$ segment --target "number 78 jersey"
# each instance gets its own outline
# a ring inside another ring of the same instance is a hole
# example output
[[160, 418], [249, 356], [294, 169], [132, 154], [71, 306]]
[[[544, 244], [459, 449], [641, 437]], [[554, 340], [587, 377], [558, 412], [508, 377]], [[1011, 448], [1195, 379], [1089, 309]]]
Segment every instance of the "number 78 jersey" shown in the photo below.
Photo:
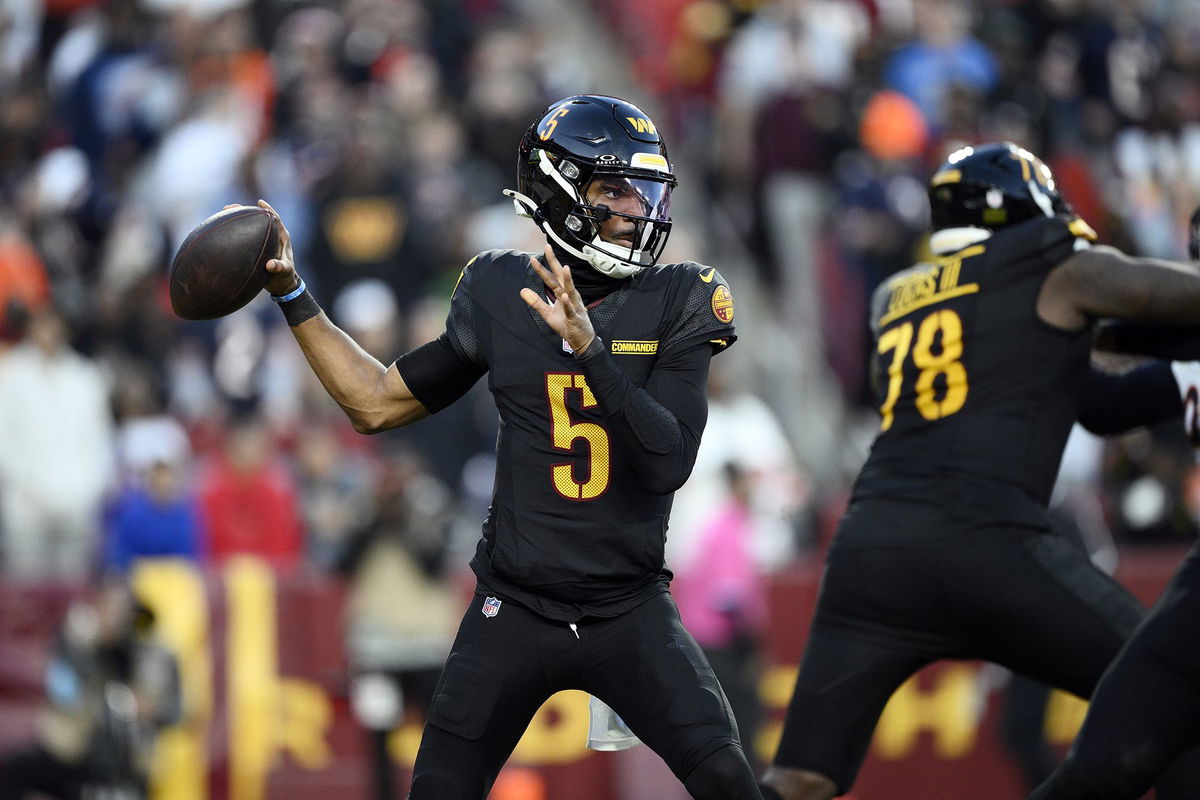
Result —
[[879, 287], [872, 300], [871, 322], [875, 340], [873, 369], [881, 428], [856, 486], [856, 497], [882, 496], [911, 497], [914, 492], [929, 491], [930, 479], [960, 487], [995, 482], [1043, 505], [1048, 500], [1065, 442], [1078, 411], [1078, 388], [1089, 364], [1090, 330], [1068, 332], [1048, 326], [1037, 316], [1036, 303], [1045, 275], [1074, 252], [1076, 239], [1065, 218], [1041, 218], [999, 230], [987, 239], [896, 274]]

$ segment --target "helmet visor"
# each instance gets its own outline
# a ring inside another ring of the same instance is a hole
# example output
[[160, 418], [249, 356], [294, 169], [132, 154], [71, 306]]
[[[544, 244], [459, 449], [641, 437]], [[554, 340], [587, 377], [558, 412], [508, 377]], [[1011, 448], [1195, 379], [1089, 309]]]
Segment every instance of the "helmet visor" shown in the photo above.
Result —
[[666, 223], [670, 218], [671, 183], [662, 180], [635, 178], [612, 174], [599, 174], [588, 185], [585, 195], [585, 204], [595, 208], [606, 207], [610, 214], [632, 219], [643, 219]]

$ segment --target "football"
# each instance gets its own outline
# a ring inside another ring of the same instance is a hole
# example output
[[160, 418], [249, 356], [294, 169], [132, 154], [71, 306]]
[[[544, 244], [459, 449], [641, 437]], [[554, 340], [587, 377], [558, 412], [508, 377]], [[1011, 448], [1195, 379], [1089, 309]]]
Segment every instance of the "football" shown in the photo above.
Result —
[[258, 206], [236, 206], [214, 214], [191, 231], [182, 243], [172, 262], [169, 279], [169, 291], [172, 308], [179, 317], [189, 320], [207, 320], [227, 315], [244, 306], [262, 290], [268, 278], [265, 263], [277, 255], [279, 241], [273, 215]]

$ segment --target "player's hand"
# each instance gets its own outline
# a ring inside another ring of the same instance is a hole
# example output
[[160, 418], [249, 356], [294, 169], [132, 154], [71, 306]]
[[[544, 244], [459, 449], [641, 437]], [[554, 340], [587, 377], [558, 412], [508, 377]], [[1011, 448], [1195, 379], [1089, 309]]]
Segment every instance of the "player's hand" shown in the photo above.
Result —
[[264, 200], [259, 199], [258, 206], [269, 212], [274, 218], [278, 233], [279, 249], [275, 257], [268, 261], [265, 266], [269, 276], [265, 288], [271, 294], [279, 296], [288, 294], [299, 286], [301, 280], [295, 267], [290, 235], [278, 213]]
[[548, 303], [536, 292], [528, 288], [521, 289], [520, 294], [523, 300], [543, 318], [549, 327], [562, 337], [574, 352], [579, 353], [591, 343], [595, 336], [594, 329], [582, 298], [574, 285], [570, 269], [559, 262], [548, 243], [545, 248], [546, 267], [535, 258], [531, 258], [531, 265], [542, 280], [553, 299], [553, 303]]
[[1194, 361], [1172, 361], [1171, 368], [1177, 383], [1183, 407], [1183, 421], [1185, 434], [1194, 447], [1200, 447], [1200, 362]]

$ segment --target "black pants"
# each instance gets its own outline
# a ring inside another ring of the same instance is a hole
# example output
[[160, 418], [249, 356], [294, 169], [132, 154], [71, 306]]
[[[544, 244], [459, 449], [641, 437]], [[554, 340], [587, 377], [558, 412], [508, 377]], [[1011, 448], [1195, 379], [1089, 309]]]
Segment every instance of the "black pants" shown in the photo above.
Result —
[[476, 596], [466, 612], [434, 697], [414, 769], [411, 800], [483, 799], [537, 709], [554, 692], [569, 689], [587, 691], [610, 705], [642, 741], [660, 755], [682, 782], [719, 750], [725, 758], [743, 762], [732, 766], [731, 783], [748, 789], [724, 792], [724, 798], [757, 797], [752, 774], [741, 755], [737, 731], [728, 703], [701, 650], [681, 624], [673, 600], [665, 592], [617, 618], [582, 620], [574, 630], [565, 623], [549, 620], [504, 600], [493, 617], [484, 615], [484, 597]]
[[1054, 775], [1031, 795], [1031, 800], [1134, 800], [1142, 795], [1170, 768], [1170, 772], [1158, 787], [1158, 796], [1200, 797], [1200, 779], [1196, 775], [1197, 747], [1200, 743], [1200, 659], [1196, 655], [1200, 634], [1200, 545], [1196, 545], [1186, 557], [1161, 598], [1101, 680], [1080, 733], [1066, 759]]
[[[815, 616], [774, 764], [817, 772], [833, 780], [842, 794], [849, 790], [865, 757], [876, 723], [891, 694], [917, 670], [938, 659], [976, 659], [994, 662], [1045, 683], [1089, 698], [1101, 675], [1146, 612], [1128, 591], [1093, 566], [1080, 549], [1058, 535], [1029, 529], [966, 531], [957, 536], [935, 510], [926, 520], [912, 504], [875, 502], [857, 504], [844, 521], [827, 560]], [[878, 531], [897, 531], [884, 540]]]

